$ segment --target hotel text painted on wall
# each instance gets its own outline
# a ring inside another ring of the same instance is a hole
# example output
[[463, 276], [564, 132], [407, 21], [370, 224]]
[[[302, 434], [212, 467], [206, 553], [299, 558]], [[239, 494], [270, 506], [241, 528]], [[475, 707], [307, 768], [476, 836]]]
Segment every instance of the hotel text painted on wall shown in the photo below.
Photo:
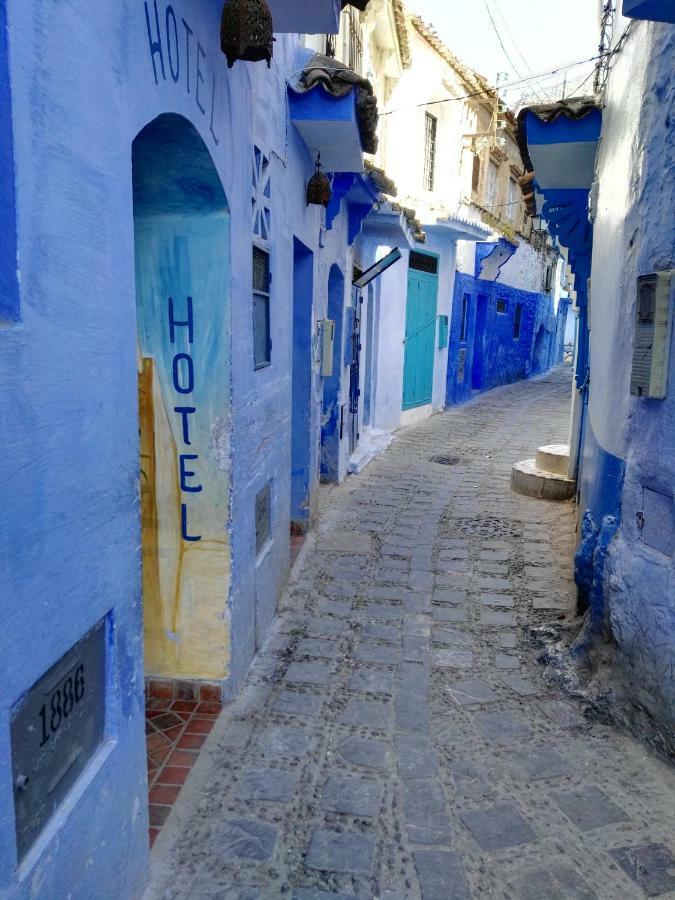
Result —
[[215, 71], [206, 68], [207, 57], [204, 48], [185, 18], [177, 15], [172, 4], [168, 3], [161, 17], [157, 1], [150, 3], [145, 0], [144, 6], [150, 57], [155, 82], [158, 86], [161, 80], [165, 82], [170, 78], [175, 84], [182, 84], [188, 94], [194, 97], [195, 103], [201, 115], [209, 120], [209, 131], [216, 146], [220, 143], [215, 129], [217, 82]]
[[[177, 353], [173, 359], [172, 371], [174, 391], [181, 395], [192, 395], [195, 387], [195, 375], [192, 355], [187, 353]], [[175, 306], [173, 297], [168, 298], [168, 315], [170, 343], [176, 345], [176, 328], [181, 327], [188, 328], [188, 342], [191, 347], [194, 342], [194, 321], [192, 296], [187, 296], [187, 319], [180, 321], [175, 318]], [[199, 455], [192, 453], [179, 453], [179, 469], [180, 489], [183, 494], [200, 493], [204, 490], [201, 484], [189, 484], [189, 480], [195, 478], [197, 473], [188, 469], [187, 464], [199, 461]], [[182, 434], [183, 443], [187, 447], [191, 446], [190, 433], [190, 417], [198, 411], [194, 406], [174, 406], [174, 412], [181, 416]], [[183, 540], [189, 542], [201, 541], [201, 535], [190, 535], [188, 524], [188, 507], [186, 502], [181, 502], [181, 532]]]

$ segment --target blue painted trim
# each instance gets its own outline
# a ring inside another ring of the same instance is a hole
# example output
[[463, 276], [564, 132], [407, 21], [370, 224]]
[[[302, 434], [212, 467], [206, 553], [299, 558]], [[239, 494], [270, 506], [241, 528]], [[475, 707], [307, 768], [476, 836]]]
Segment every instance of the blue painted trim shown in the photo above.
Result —
[[600, 136], [602, 121], [602, 114], [600, 110], [592, 110], [580, 119], [572, 119], [563, 114], [550, 122], [543, 121], [534, 113], [528, 112], [526, 122], [528, 144], [537, 145], [565, 144], [598, 141]]
[[358, 129], [356, 114], [356, 93], [353, 89], [345, 97], [334, 97], [324, 87], [318, 86], [301, 93], [289, 87], [290, 118], [292, 122], [298, 121], [327, 122], [353, 122]]
[[581, 538], [575, 557], [575, 580], [581, 595], [587, 602], [591, 612], [590, 633], [599, 633], [603, 628], [605, 617], [604, 568], [609, 547], [621, 524], [623, 490], [626, 466], [624, 460], [609, 453], [600, 444], [595, 436], [587, 409], [585, 409], [582, 431], [582, 457], [580, 467], [579, 506], [584, 512], [581, 531]]
[[579, 504], [581, 509], [588, 510], [596, 523], [602, 522], [605, 517], [610, 516], [620, 520], [621, 514], [621, 502], [625, 472], [625, 461], [611, 454], [602, 447], [596, 437], [589, 417], [587, 414], [584, 425], [579, 491]]
[[623, 15], [632, 18], [664, 22], [671, 23], [675, 23], [675, 3], [671, 0], [624, 0], [623, 7]]
[[490, 257], [499, 252], [503, 253], [503, 259], [497, 269], [496, 280], [498, 280], [502, 268], [506, 263], [515, 253], [518, 245], [507, 240], [506, 238], [500, 237], [497, 241], [477, 242], [475, 253], [475, 263], [474, 274], [476, 278], [481, 278], [483, 268], [485, 263]]
[[370, 213], [379, 196], [379, 191], [369, 176], [365, 176], [355, 173], [338, 173], [333, 176], [332, 196], [326, 211], [326, 230], [331, 230], [335, 220], [340, 213], [342, 200], [346, 200], [348, 216], [348, 239], [350, 247], [361, 231], [364, 221]]
[[0, 202], [0, 323], [14, 323], [20, 320], [20, 306], [17, 273], [16, 204], [13, 147], [12, 110], [9, 71], [8, 64], [8, 50], [5, 0], [0, 0], [0, 185], [2, 185], [2, 202]]

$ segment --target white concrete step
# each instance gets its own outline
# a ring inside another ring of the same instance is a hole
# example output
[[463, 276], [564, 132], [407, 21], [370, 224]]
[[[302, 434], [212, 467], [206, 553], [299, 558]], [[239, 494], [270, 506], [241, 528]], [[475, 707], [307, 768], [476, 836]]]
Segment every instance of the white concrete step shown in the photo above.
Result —
[[569, 469], [569, 464], [570, 450], [569, 445], [550, 445], [541, 447], [537, 450], [535, 463], [538, 469], [555, 474], [567, 477]]
[[512, 471], [511, 486], [514, 491], [523, 495], [540, 499], [560, 501], [571, 499], [575, 492], [576, 482], [563, 475], [543, 470], [538, 467], [535, 459], [530, 459], [515, 464]]

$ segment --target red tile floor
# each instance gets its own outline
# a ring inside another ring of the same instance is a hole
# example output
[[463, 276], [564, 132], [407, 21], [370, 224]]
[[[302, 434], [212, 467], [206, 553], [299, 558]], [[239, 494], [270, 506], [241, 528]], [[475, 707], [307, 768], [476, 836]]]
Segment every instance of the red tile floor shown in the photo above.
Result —
[[146, 702], [146, 730], [149, 800], [150, 844], [153, 845], [177, 798], [221, 709], [221, 705], [210, 686], [206, 692], [202, 686], [201, 692], [202, 700], [174, 699], [172, 689], [165, 690], [170, 696], [151, 696], [162, 691], [152, 690]]

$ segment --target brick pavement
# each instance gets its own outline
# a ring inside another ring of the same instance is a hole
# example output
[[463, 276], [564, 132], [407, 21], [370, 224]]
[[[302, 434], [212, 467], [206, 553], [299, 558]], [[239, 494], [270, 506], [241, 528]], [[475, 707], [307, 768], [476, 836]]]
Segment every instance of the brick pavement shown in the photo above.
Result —
[[[157, 843], [148, 897], [235, 900], [342, 900], [349, 897], [395, 900], [451, 900], [474, 897], [533, 899], [675, 897], [675, 779], [673, 770], [632, 739], [602, 722], [546, 681], [529, 628], [574, 615], [574, 587], [571, 580], [574, 508], [532, 500], [509, 492], [510, 464], [533, 454], [536, 446], [566, 440], [571, 375], [568, 367], [538, 379], [493, 391], [467, 407], [454, 409], [400, 433], [386, 454], [325, 498], [317, 531], [309, 538], [284, 599], [275, 631], [237, 699], [221, 716]], [[438, 455], [451, 457], [451, 466], [430, 461]]]

